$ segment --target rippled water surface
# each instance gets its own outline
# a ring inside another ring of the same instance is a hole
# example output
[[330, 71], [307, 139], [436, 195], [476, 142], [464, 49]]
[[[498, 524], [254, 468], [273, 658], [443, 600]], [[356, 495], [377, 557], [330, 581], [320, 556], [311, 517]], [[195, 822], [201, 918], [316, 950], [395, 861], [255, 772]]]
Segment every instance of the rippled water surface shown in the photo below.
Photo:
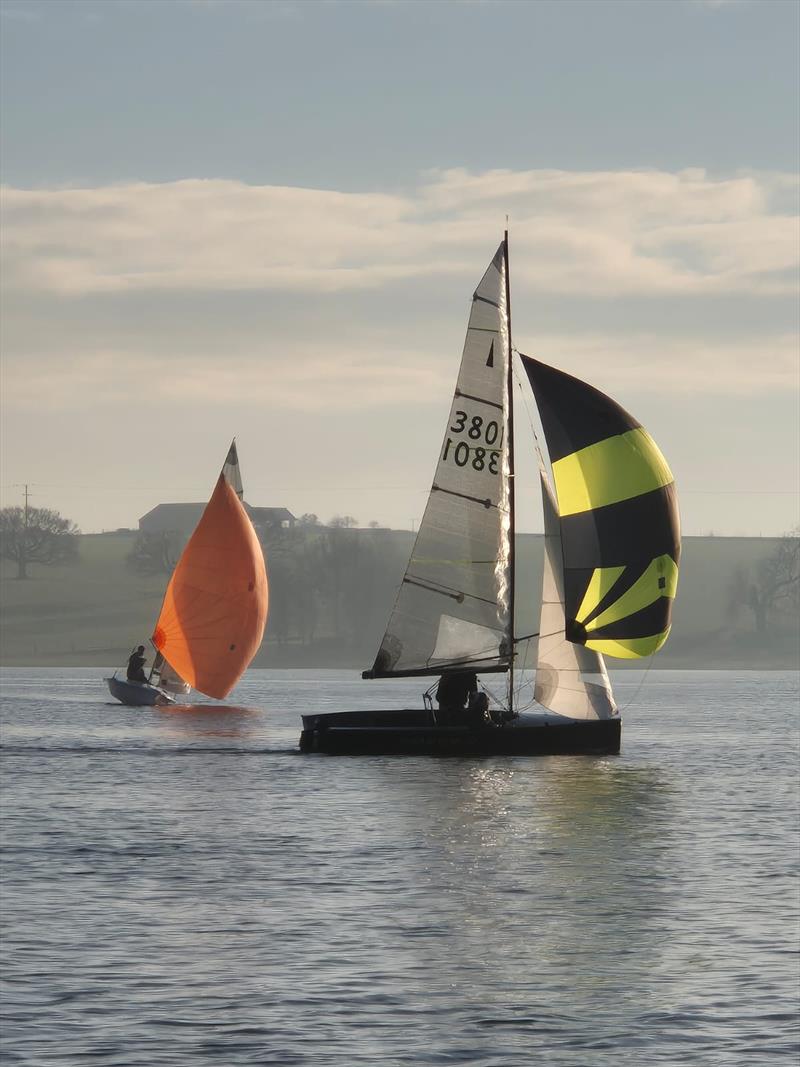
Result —
[[350, 672], [249, 672], [227, 706], [135, 710], [108, 703], [100, 670], [3, 670], [3, 1063], [37, 1065], [228, 1067], [253, 1064], [374, 1065], [748, 1065], [795, 1063], [798, 1050], [798, 677], [792, 673], [657, 672], [617, 675], [617, 695], [625, 709], [622, 756], [484, 760], [302, 756], [296, 750], [301, 711], [417, 704], [420, 682], [362, 683]]

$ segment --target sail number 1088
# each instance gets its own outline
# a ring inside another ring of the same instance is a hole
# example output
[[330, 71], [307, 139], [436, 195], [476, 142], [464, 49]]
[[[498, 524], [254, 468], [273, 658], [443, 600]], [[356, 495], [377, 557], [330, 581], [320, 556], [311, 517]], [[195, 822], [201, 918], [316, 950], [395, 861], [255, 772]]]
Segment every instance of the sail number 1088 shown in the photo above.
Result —
[[492, 474], [497, 474], [504, 434], [504, 427], [494, 420], [485, 421], [481, 415], [469, 416], [466, 412], [459, 410], [455, 412], [454, 424], [448, 428], [452, 434], [465, 435], [459, 440], [455, 440], [451, 437], [446, 437], [442, 461], [453, 462], [458, 466], [463, 468], [469, 466], [478, 471], [487, 471]]

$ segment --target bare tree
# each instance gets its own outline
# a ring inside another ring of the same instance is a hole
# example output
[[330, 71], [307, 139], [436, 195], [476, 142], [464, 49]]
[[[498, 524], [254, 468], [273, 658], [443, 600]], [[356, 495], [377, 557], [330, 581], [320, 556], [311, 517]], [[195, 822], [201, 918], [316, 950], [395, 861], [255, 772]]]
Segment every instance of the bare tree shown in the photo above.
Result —
[[328, 527], [336, 529], [339, 528], [355, 528], [358, 524], [358, 520], [352, 516], [346, 515], [335, 515], [328, 522]]
[[60, 515], [57, 511], [45, 508], [8, 507], [0, 510], [0, 556], [17, 564], [17, 579], [28, 579], [28, 566], [32, 564], [50, 565], [73, 562], [78, 559], [77, 536], [80, 532], [76, 524]]
[[780, 538], [773, 553], [760, 561], [753, 572], [748, 573], [739, 567], [734, 575], [729, 608], [735, 612], [738, 606], [744, 604], [753, 612], [757, 633], [762, 634], [766, 633], [774, 616], [778, 614], [790, 615], [796, 614], [800, 605], [800, 526]]
[[131, 571], [142, 576], [161, 574], [171, 574], [177, 562], [183, 545], [181, 536], [176, 531], [161, 531], [152, 533], [141, 531], [137, 534], [133, 547], [126, 557], [126, 564]]

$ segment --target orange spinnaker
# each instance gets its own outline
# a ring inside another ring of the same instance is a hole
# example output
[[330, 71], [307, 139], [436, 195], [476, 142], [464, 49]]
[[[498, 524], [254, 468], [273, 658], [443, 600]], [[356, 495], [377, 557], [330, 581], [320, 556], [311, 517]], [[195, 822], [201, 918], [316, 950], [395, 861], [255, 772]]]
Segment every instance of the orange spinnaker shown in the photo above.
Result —
[[179, 675], [200, 692], [218, 699], [226, 697], [244, 672], [260, 646], [266, 622], [268, 606], [268, 585], [263, 553], [254, 529], [238, 497], [224, 477], [220, 475], [211, 498], [172, 575], [152, 639], [155, 646]]

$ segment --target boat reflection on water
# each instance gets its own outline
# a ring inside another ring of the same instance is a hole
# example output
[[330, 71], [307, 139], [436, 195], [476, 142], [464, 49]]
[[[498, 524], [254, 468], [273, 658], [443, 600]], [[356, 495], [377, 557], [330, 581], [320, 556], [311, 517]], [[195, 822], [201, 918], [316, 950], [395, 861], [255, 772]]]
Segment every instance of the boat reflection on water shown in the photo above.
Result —
[[[481, 960], [482, 1015], [488, 1025], [523, 1026], [534, 1017], [539, 1023], [564, 1012], [577, 1018], [596, 1008], [596, 997], [613, 998], [617, 1008], [641, 1002], [657, 975], [666, 971], [664, 930], [670, 928], [675, 895], [671, 830], [676, 821], [671, 786], [658, 770], [620, 765], [617, 760], [548, 757], [531, 764], [521, 759], [503, 767], [467, 762], [437, 764], [437, 775], [426, 776], [425, 788], [400, 803], [411, 823], [409, 830], [425, 840], [417, 852], [420, 882], [425, 883], [432, 868], [441, 874], [437, 884], [427, 888], [437, 902], [436, 919], [447, 927], [440, 942], [423, 941], [418, 948], [427, 955], [446, 945], [442, 973], [451, 973], [455, 957], [464, 968]], [[612, 964], [599, 973], [597, 959]], [[502, 999], [495, 999], [491, 991], [504, 990]]]
[[199, 704], [180, 704], [161, 706], [152, 709], [160, 718], [174, 728], [174, 733], [189, 734], [200, 737], [239, 737], [247, 735], [255, 730], [264, 714], [263, 709], [236, 705]]

